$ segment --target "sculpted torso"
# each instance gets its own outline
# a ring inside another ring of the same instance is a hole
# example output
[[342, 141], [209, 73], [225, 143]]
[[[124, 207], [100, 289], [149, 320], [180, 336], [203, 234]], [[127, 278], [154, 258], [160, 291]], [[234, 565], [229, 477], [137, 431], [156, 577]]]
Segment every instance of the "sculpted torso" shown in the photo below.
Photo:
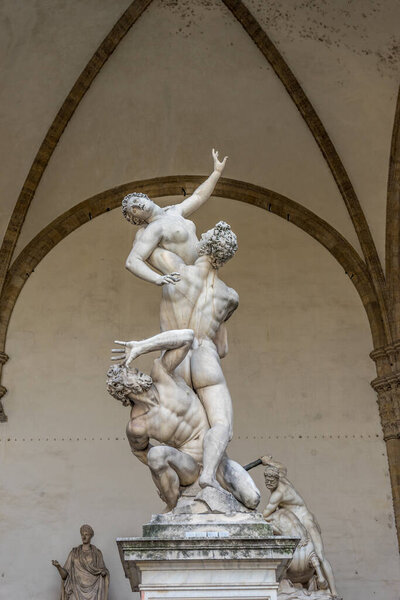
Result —
[[271, 500], [275, 499], [273, 494], [277, 494], [277, 500], [280, 496], [278, 503], [279, 507], [288, 509], [295, 514], [300, 521], [306, 528], [318, 526], [316, 523], [314, 515], [308, 509], [303, 499], [300, 495], [286, 478], [282, 477], [277, 489], [271, 496]]
[[192, 328], [196, 336], [194, 346], [206, 339], [214, 339], [220, 326], [238, 306], [238, 294], [218, 278], [218, 271], [214, 269], [209, 270], [205, 263], [201, 264], [200, 258], [194, 266], [180, 265], [179, 270], [182, 279], [176, 284], [164, 286], [160, 312], [161, 326], [162, 330], [181, 328]]
[[[172, 207], [165, 209], [162, 216], [137, 232], [133, 251], [142, 256], [150, 265], [161, 273], [166, 274], [171, 272], [171, 261], [169, 257], [170, 252], [182, 259], [185, 264], [193, 264], [198, 257], [197, 253], [197, 249], [198, 240], [196, 234], [196, 228], [193, 222], [180, 215], [178, 211]], [[146, 256], [149, 249], [151, 250], [150, 254]], [[156, 245], [157, 251], [153, 252]]]
[[305, 507], [304, 501], [298, 492], [293, 487], [288, 480], [281, 476], [281, 480], [280, 481], [277, 489], [274, 493], [278, 493], [281, 497], [279, 502], [279, 506], [283, 508], [288, 508], [294, 513], [296, 509]]
[[152, 377], [157, 390], [151, 403], [146, 400], [146, 404], [136, 402], [131, 410], [130, 433], [138, 439], [145, 438], [152, 438], [188, 453], [197, 461], [201, 461], [203, 436], [208, 428], [208, 424], [204, 409], [198, 398], [179, 376], [167, 374], [157, 359], [152, 371]]

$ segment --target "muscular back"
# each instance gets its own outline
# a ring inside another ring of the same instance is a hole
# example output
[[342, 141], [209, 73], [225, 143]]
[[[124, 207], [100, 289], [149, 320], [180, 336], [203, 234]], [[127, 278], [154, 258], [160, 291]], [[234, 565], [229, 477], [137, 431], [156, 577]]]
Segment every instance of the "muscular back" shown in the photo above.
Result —
[[182, 264], [180, 268], [181, 280], [175, 285], [164, 286], [161, 307], [161, 330], [188, 328], [193, 329], [195, 336], [198, 341], [208, 338], [213, 339], [222, 323], [231, 315], [238, 305], [238, 294], [219, 279], [217, 270], [208, 268], [207, 263], [197, 261], [195, 265], [186, 266]]

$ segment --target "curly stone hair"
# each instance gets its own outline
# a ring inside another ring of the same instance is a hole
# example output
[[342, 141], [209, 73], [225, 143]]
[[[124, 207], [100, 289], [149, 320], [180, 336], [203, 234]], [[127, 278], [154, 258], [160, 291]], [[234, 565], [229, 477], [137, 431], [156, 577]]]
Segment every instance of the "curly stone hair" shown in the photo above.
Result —
[[143, 210], [145, 208], [145, 204], [139, 199], [145, 199], [151, 201], [149, 197], [143, 193], [138, 192], [134, 193], [131, 193], [125, 196], [122, 201], [122, 212], [124, 217], [131, 223], [135, 225], [139, 225], [143, 224], [143, 220], [133, 216], [130, 212], [130, 208], [133, 206], [136, 206]]
[[264, 471], [264, 476], [267, 476], [280, 477], [280, 472], [279, 468], [273, 465], [267, 465], [267, 466]]
[[88, 531], [90, 536], [92, 537], [94, 536], [94, 532], [93, 528], [89, 525], [87, 524], [83, 524], [80, 528], [80, 533], [82, 534], [84, 530]]
[[130, 402], [128, 397], [130, 393], [137, 394], [143, 393], [149, 389], [153, 382], [152, 378], [136, 369], [133, 373], [135, 377], [134, 382], [127, 384], [124, 376], [126, 373], [126, 367], [123, 365], [112, 365], [107, 372], [107, 391], [116, 399], [122, 402], [123, 406], [128, 406]]
[[225, 221], [220, 221], [215, 225], [213, 229], [206, 232], [200, 241], [198, 247], [198, 252], [199, 256], [209, 254], [212, 266], [216, 269], [218, 269], [234, 255], [238, 248], [237, 239], [236, 235], [232, 232], [231, 227]]

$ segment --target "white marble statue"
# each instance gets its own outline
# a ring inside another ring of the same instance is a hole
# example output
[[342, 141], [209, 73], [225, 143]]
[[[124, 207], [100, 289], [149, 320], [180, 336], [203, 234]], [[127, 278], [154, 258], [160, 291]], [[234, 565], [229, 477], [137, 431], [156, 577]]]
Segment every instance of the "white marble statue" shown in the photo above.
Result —
[[125, 265], [134, 275], [163, 287], [160, 317], [162, 331], [191, 328], [194, 332], [194, 340], [191, 348], [179, 371], [189, 385], [193, 386], [205, 409], [210, 426], [205, 438], [203, 452], [203, 468], [199, 480], [200, 487], [210, 486], [219, 489], [216, 472], [232, 436], [232, 402], [219, 360], [226, 355], [228, 346], [225, 324], [238, 305], [238, 296], [236, 292], [224, 284], [218, 277], [218, 269], [233, 256], [237, 249], [236, 237], [227, 224], [221, 221], [198, 241], [193, 223], [185, 218], [199, 208], [210, 196], [224, 168], [227, 158], [220, 163], [217, 152], [213, 149], [214, 171], [210, 176], [189, 198], [174, 206], [162, 209], [142, 194], [130, 194], [123, 199], [123, 213], [130, 222], [144, 226], [136, 234], [133, 246]]
[[80, 531], [82, 544], [72, 549], [63, 567], [60, 564], [56, 559], [51, 562], [57, 569], [62, 580], [61, 591], [61, 600], [107, 600], [108, 596], [109, 582], [109, 573], [105, 565], [101, 551], [90, 543], [94, 533], [90, 525], [85, 524], [81, 526]]
[[[287, 577], [292, 583], [300, 583], [306, 586], [313, 585], [311, 581], [314, 575], [318, 588], [323, 589], [329, 588], [330, 593], [327, 598], [338, 598], [333, 572], [330, 564], [325, 555], [320, 526], [302, 498], [287, 477], [287, 470], [282, 464], [274, 460], [270, 456], [266, 456], [261, 459], [266, 468], [264, 473], [266, 486], [271, 492], [268, 504], [263, 513], [265, 520], [283, 534], [302, 538], [299, 547], [295, 553], [294, 560], [288, 568]], [[321, 593], [315, 597], [322, 597]]]
[[[205, 411], [197, 395], [176, 372], [177, 367], [184, 361], [191, 349], [194, 339], [194, 333], [192, 329], [168, 330], [144, 341], [117, 342], [122, 348], [113, 350], [113, 360], [125, 361], [110, 368], [107, 381], [110, 394], [124, 404], [131, 406], [131, 414], [127, 429], [127, 435], [133, 454], [149, 467], [161, 497], [171, 511], [175, 507], [180, 495], [180, 486], [189, 486], [197, 480], [201, 468], [203, 452], [203, 444], [209, 431], [209, 425]], [[224, 452], [216, 475], [221, 485], [246, 507], [253, 509], [259, 504], [260, 495], [250, 475], [237, 463], [230, 459]], [[162, 351], [162, 355], [154, 361], [150, 377], [132, 367], [133, 361], [141, 355], [153, 351]], [[150, 443], [150, 438], [162, 444], [155, 446]]]

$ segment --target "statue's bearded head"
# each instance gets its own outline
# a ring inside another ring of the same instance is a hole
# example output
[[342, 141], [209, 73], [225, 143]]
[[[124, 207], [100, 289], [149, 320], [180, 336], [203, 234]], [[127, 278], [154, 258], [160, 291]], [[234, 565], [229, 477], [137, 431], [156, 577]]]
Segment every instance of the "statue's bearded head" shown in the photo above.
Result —
[[152, 214], [154, 205], [153, 201], [144, 193], [136, 192], [138, 193], [131, 193], [125, 196], [122, 202], [122, 208], [123, 216], [131, 223], [135, 225], [143, 225]]
[[132, 394], [134, 396], [141, 394], [149, 390], [153, 384], [153, 381], [151, 377], [136, 369], [127, 369], [125, 365], [112, 365], [109, 369], [107, 375], [107, 390], [114, 398], [122, 402], [123, 406], [128, 406], [130, 404], [129, 395]]
[[278, 487], [279, 481], [279, 470], [277, 467], [270, 465], [265, 469], [264, 473], [265, 483], [266, 487], [270, 490], [274, 490]]
[[238, 248], [237, 239], [236, 235], [232, 232], [231, 228], [225, 221], [220, 221], [213, 228], [202, 235], [198, 244], [197, 249], [199, 256], [205, 255], [209, 256], [212, 265], [215, 269], [219, 268], [234, 256]]
[[86, 524], [85, 524], [81, 526], [80, 531], [82, 542], [84, 544], [89, 544], [91, 540], [94, 535], [94, 531], [90, 525]]

